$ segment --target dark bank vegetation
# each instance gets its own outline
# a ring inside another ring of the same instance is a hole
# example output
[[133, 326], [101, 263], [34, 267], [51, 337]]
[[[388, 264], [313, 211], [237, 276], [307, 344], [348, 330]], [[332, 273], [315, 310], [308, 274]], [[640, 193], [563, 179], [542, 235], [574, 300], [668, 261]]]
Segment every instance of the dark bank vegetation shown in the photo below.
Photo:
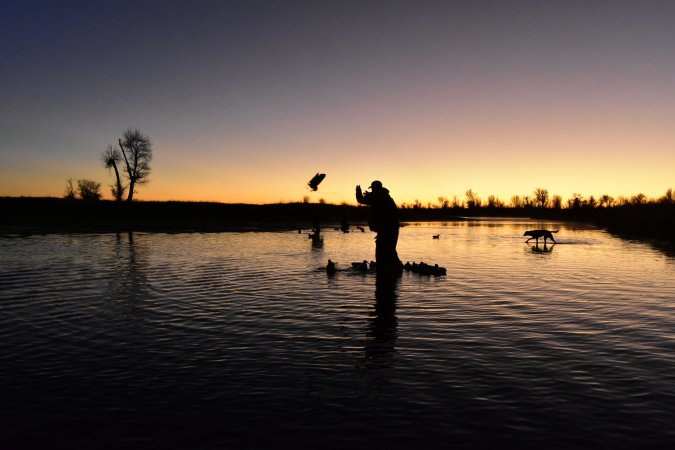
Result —
[[[261, 205], [206, 202], [150, 201], [121, 202], [106, 200], [90, 201], [97, 196], [87, 197], [87, 189], [97, 193], [96, 184], [78, 183], [79, 194], [66, 198], [0, 197], [0, 233], [152, 231], [212, 231], [306, 229], [314, 227], [317, 223], [327, 227], [343, 223], [363, 226], [367, 221], [368, 207], [345, 204], [311, 203], [307, 201]], [[671, 188], [660, 198], [650, 199], [640, 193], [632, 197], [613, 199], [608, 196], [586, 198], [577, 193], [565, 202], [557, 196], [549, 197], [545, 189], [537, 189], [534, 196], [514, 197], [508, 205], [491, 195], [485, 202], [470, 190], [466, 192], [467, 201], [449, 200], [442, 196], [437, 204], [402, 204], [399, 211], [401, 222], [470, 220], [476, 217], [513, 217], [546, 220], [576, 221], [594, 224], [622, 237], [657, 240], [670, 247], [675, 244], [672, 233], [675, 228], [675, 201]]]
[[3, 197], [0, 201], [0, 233], [61, 232], [171, 231], [216, 231], [289, 229], [313, 227], [315, 223], [328, 224], [339, 224], [345, 219], [353, 223], [365, 223], [367, 212], [364, 208], [355, 206], [308, 203], [285, 203], [263, 205], [245, 204], [229, 204], [209, 202], [148, 201], [121, 202], [106, 200], [92, 202], [57, 198]]
[[439, 197], [437, 205], [429, 203], [424, 207], [418, 200], [411, 204], [401, 204], [402, 215], [424, 215], [423, 211], [442, 210], [448, 215], [456, 215], [466, 217], [513, 217], [586, 222], [596, 225], [622, 237], [628, 238], [657, 240], [668, 246], [675, 246], [675, 240], [672, 232], [675, 228], [675, 194], [671, 187], [659, 198], [649, 198], [643, 193], [615, 198], [609, 195], [593, 196], [585, 197], [577, 192], [565, 201], [560, 195], [549, 195], [548, 189], [536, 188], [531, 195], [513, 195], [508, 203], [491, 194], [485, 201], [470, 189], [465, 194], [465, 200], [455, 196], [451, 201], [446, 197]]

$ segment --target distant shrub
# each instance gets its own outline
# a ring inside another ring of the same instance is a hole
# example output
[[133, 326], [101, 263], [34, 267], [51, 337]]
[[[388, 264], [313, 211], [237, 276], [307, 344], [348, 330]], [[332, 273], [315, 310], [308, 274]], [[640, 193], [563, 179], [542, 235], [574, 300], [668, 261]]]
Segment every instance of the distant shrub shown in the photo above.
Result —
[[85, 179], [80, 179], [77, 181], [78, 185], [79, 195], [82, 200], [95, 201], [100, 200], [101, 196], [100, 190], [101, 184], [91, 180]]

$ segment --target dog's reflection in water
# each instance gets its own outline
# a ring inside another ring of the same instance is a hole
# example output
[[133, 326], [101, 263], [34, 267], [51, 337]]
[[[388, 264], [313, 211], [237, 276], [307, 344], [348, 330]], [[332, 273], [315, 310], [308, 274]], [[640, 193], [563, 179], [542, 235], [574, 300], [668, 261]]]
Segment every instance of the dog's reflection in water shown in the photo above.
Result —
[[556, 244], [552, 244], [551, 246], [547, 246], [547, 244], [544, 244], [542, 248], [538, 244], [531, 247], [531, 252], [540, 254], [545, 253], [551, 253]]

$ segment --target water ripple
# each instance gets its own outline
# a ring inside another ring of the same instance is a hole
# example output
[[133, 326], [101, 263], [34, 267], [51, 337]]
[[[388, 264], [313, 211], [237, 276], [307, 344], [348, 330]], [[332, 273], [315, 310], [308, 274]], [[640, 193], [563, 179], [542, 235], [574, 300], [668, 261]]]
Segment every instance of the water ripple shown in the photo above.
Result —
[[[390, 447], [413, 446], [422, 436], [442, 442], [533, 447], [627, 447], [675, 443], [671, 424], [675, 416], [675, 288], [673, 260], [644, 246], [623, 242], [595, 229], [561, 225], [560, 244], [544, 255], [522, 243], [522, 231], [535, 224], [506, 222], [412, 226], [402, 228], [398, 252], [404, 260], [434, 262], [449, 269], [447, 277], [426, 277], [405, 273], [393, 289], [376, 298], [375, 275], [350, 272], [350, 262], [373, 258], [373, 233], [325, 233], [323, 247], [313, 249], [305, 236], [292, 233], [45, 235], [0, 240], [0, 333], [3, 343], [0, 362], [5, 407], [0, 417], [8, 430], [0, 443], [5, 447], [87, 447], [95, 440], [111, 447], [253, 448], [306, 445], [365, 447], [373, 442]], [[332, 278], [319, 269], [330, 257], [340, 269]]]

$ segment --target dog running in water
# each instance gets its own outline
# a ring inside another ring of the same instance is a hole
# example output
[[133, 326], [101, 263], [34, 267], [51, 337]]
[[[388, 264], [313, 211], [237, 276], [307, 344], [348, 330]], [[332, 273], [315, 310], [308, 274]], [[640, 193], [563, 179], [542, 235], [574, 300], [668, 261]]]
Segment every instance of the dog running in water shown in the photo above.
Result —
[[548, 238], [555, 244], [557, 243], [553, 237], [552, 233], [558, 233], [559, 229], [552, 231], [547, 230], [543, 229], [536, 230], [529, 230], [524, 233], [523, 236], [531, 236], [526, 242], [527, 243], [532, 239], [536, 239], [536, 244], [538, 247], [538, 239], [544, 237], [544, 246]]

